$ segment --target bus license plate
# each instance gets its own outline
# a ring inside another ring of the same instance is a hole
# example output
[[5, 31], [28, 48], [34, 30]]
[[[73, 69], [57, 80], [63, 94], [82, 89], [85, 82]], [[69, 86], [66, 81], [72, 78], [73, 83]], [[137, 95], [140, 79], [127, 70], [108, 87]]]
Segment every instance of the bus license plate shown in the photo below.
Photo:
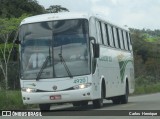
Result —
[[61, 95], [53, 95], [55, 96], [50, 96], [50, 100], [60, 100], [61, 99]]

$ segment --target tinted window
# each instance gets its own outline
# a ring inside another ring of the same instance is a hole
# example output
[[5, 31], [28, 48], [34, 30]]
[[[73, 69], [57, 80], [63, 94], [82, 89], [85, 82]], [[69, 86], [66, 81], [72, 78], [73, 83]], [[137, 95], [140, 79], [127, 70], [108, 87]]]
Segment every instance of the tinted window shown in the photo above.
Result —
[[115, 43], [116, 48], [119, 48], [118, 41], [117, 31], [115, 27], [113, 27], [113, 31], [114, 35]]
[[21, 26], [20, 31], [19, 37], [22, 42], [21, 59], [21, 73], [22, 79], [35, 79], [39, 73], [41, 69], [44, 64], [46, 65], [41, 74], [39, 78], [45, 79], [49, 78], [62, 77], [69, 77], [69, 71], [72, 76], [85, 75], [90, 73], [90, 68], [88, 48], [88, 21], [84, 19], [78, 19], [74, 20], [63, 20], [48, 22], [44, 22], [38, 23], [28, 24]]
[[102, 27], [102, 23], [99, 21], [100, 31], [102, 42], [102, 44], [104, 44], [103, 31]]
[[105, 25], [106, 33], [107, 43], [110, 47], [110, 43], [109, 32], [108, 25], [106, 23]]
[[97, 32], [98, 42], [99, 44], [103, 44], [101, 34], [101, 30], [99, 21], [96, 21], [96, 25], [97, 29], [96, 27]]
[[126, 35], [126, 31], [123, 31], [124, 43], [125, 49], [128, 50], [127, 39]]
[[121, 50], [122, 49], [124, 49], [123, 37], [121, 36], [123, 35], [121, 31], [121, 29], [118, 30], [120, 41]]
[[117, 39], [118, 43], [118, 47], [121, 48], [120, 39], [120, 37], [119, 32], [117, 27], [116, 29]]
[[109, 24], [108, 26], [109, 39], [110, 45], [112, 47], [114, 47], [113, 36], [112, 32], [112, 28]]

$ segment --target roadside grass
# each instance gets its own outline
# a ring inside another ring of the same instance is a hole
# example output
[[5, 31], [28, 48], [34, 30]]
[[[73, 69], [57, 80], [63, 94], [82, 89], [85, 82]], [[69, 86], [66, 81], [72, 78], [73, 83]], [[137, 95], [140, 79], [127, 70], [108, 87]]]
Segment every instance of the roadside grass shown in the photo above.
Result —
[[137, 85], [135, 86], [135, 90], [134, 95], [141, 94], [145, 94], [156, 93], [160, 92], [160, 83], [155, 83], [157, 84], [151, 84], [141, 85]]
[[154, 42], [158, 41], [159, 38], [160, 40], [160, 37], [150, 37], [152, 38], [147, 38], [146, 41], [149, 42]]
[[141, 76], [136, 78], [135, 79], [135, 90], [133, 95], [148, 94], [152, 93], [156, 93], [160, 92], [160, 81], [156, 80], [155, 79], [154, 77], [150, 76]]
[[21, 92], [19, 91], [6, 91], [2, 90], [4, 91], [0, 91], [0, 109], [3, 110], [14, 110], [14, 109], [18, 110], [31, 108], [32, 106], [34, 107], [36, 106], [31, 105], [33, 106], [24, 105], [22, 101], [21, 94]]
[[22, 109], [26, 107], [22, 105], [22, 103], [20, 91], [6, 91], [2, 90], [4, 91], [0, 91], [0, 108], [1, 110], [8, 109]]

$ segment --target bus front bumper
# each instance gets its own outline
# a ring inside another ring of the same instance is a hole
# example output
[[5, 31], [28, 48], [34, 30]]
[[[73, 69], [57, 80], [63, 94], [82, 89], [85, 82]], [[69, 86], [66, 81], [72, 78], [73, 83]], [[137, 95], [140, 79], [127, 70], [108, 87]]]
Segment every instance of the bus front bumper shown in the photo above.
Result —
[[86, 89], [71, 90], [67, 91], [51, 92], [36, 92], [32, 93], [24, 92], [22, 90], [22, 99], [24, 104], [35, 104], [52, 103], [71, 102], [78, 101], [89, 100], [93, 100], [93, 96], [91, 90], [91, 88], [84, 88]]

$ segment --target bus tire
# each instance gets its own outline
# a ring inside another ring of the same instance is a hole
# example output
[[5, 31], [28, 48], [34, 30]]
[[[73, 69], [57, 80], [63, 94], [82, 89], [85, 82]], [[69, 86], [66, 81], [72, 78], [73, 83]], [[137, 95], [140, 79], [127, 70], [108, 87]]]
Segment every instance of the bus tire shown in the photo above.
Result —
[[81, 101], [77, 102], [74, 102], [72, 103], [74, 107], [83, 106], [87, 106], [88, 105], [88, 101]]
[[122, 95], [121, 98], [121, 104], [127, 104], [128, 102], [129, 89], [128, 82], [126, 82], [125, 95]]
[[117, 98], [112, 99], [113, 104], [120, 104], [121, 102], [121, 101], [120, 97], [115, 97]]
[[50, 110], [50, 104], [39, 104], [40, 111], [46, 111]]
[[88, 101], [82, 101], [81, 104], [81, 106], [88, 106]]
[[75, 107], [77, 107], [81, 105], [80, 102], [74, 102], [71, 104]]
[[99, 99], [93, 100], [93, 107], [95, 108], [99, 108], [103, 107], [104, 92], [102, 87], [101, 92], [101, 98]]

